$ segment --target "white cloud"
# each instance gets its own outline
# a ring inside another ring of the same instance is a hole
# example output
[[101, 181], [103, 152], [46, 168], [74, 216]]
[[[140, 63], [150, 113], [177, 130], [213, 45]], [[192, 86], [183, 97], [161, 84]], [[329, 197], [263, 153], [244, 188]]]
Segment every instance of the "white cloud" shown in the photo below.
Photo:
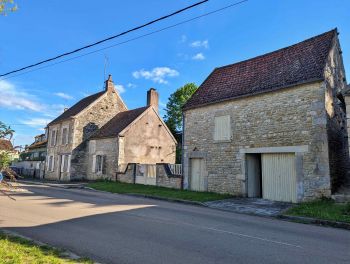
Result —
[[137, 85], [132, 83], [128, 83], [127, 86], [127, 87], [132, 88], [138, 87], [137, 86]]
[[73, 97], [65, 93], [61, 92], [58, 92], [53, 94], [64, 99], [71, 100], [69, 99], [73, 99]]
[[195, 42], [190, 43], [190, 46], [194, 48], [200, 48], [202, 47], [207, 49], [209, 47], [209, 43], [208, 40], [201, 41], [199, 40], [197, 41], [193, 41]]
[[126, 91], [124, 86], [119, 84], [117, 84], [116, 83], [115, 88], [120, 94], [125, 92]]
[[180, 41], [180, 43], [185, 43], [187, 40], [187, 36], [186, 35], [182, 35]]
[[44, 107], [44, 106], [37, 102], [36, 98], [23, 91], [17, 87], [12, 83], [1, 79], [0, 84], [0, 107], [12, 109], [24, 110], [41, 111]]
[[194, 60], [204, 60], [205, 59], [205, 55], [204, 57], [203, 53], [198, 53], [191, 58]]
[[166, 67], [156, 67], [151, 70], [152, 71], [147, 71], [143, 69], [133, 72], [133, 77], [137, 79], [141, 78], [148, 79], [160, 84], [167, 84], [168, 82], [165, 78], [171, 77], [175, 77], [179, 75], [179, 72], [173, 69]]
[[22, 120], [21, 123], [32, 127], [46, 127], [46, 125], [50, 122], [52, 121], [50, 119], [40, 118], [33, 118], [26, 120]]

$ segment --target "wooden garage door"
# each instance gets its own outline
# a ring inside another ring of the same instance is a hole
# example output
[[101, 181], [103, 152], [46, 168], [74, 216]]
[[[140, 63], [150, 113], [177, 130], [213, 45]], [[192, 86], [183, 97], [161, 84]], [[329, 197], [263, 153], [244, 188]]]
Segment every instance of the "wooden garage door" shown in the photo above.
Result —
[[273, 153], [269, 154], [262, 154], [262, 184], [263, 198], [271, 200], [279, 201], [292, 202], [296, 202], [296, 180], [295, 159], [295, 155], [291, 153]]
[[192, 158], [191, 160], [190, 158], [191, 164], [191, 170], [190, 185], [190, 189], [196, 191], [203, 191], [205, 190], [204, 186], [203, 171], [203, 159], [197, 158]]

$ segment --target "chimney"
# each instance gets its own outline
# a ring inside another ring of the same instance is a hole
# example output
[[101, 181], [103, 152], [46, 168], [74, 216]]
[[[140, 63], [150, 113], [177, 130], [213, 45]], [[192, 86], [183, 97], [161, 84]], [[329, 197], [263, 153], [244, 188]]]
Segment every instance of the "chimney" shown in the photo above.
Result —
[[150, 88], [147, 92], [147, 105], [149, 106], [153, 106], [153, 107], [156, 111], [158, 114], [158, 103], [159, 97], [158, 93], [155, 88]]
[[115, 92], [114, 85], [112, 78], [112, 75], [109, 75], [108, 79], [105, 82], [105, 91], [114, 92]]

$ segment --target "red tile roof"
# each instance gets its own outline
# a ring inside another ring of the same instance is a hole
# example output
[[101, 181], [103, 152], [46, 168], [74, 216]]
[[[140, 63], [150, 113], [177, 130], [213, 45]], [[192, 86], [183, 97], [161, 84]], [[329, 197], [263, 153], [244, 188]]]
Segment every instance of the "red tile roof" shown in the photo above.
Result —
[[266, 92], [271, 91], [298, 84], [324, 79], [323, 72], [328, 54], [330, 50], [333, 38], [337, 35], [337, 30], [335, 29], [330, 31], [285, 48], [247, 60], [215, 69], [186, 103], [183, 108], [184, 110], [235, 98]]
[[119, 134], [121, 132], [147, 109], [150, 107], [148, 106], [144, 106], [146, 107], [143, 107], [127, 111], [124, 111], [119, 113], [115, 116], [103, 126], [99, 129], [95, 135], [90, 138], [92, 139], [104, 138], [113, 137], [117, 137]]
[[87, 107], [105, 93], [105, 91], [101, 91], [101, 92], [94, 94], [84, 98], [78, 102], [74, 105], [64, 112], [59, 116], [48, 124], [48, 126], [60, 122], [76, 115], [86, 108]]
[[11, 142], [12, 141], [10, 141], [6, 139], [0, 139], [0, 150], [12, 151], [13, 150], [13, 146]]

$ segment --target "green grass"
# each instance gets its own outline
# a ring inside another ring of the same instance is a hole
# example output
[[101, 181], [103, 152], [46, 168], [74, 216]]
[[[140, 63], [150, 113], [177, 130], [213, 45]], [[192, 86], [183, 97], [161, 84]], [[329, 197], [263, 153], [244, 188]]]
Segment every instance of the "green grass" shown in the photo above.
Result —
[[138, 194], [154, 196], [167, 198], [174, 199], [178, 199], [191, 201], [202, 202], [232, 198], [232, 196], [227, 194], [220, 194], [208, 192], [197, 192], [193, 191], [172, 189], [163, 187], [145, 185], [137, 184], [133, 184], [117, 182], [103, 181], [99, 181], [97, 182], [89, 183], [88, 186], [97, 190], [108, 191], [106, 192], [125, 194]]
[[52, 248], [48, 246], [39, 246], [28, 240], [18, 237], [5, 234], [0, 231], [0, 264], [35, 264], [57, 264], [80, 263], [94, 263], [86, 259], [74, 260], [62, 257], [62, 251]]
[[331, 200], [327, 199], [324, 199], [311, 202], [306, 202], [295, 206], [289, 209], [285, 214], [295, 216], [300, 216], [316, 218], [326, 220], [345, 222], [350, 223], [350, 203], [346, 204], [338, 204]]

